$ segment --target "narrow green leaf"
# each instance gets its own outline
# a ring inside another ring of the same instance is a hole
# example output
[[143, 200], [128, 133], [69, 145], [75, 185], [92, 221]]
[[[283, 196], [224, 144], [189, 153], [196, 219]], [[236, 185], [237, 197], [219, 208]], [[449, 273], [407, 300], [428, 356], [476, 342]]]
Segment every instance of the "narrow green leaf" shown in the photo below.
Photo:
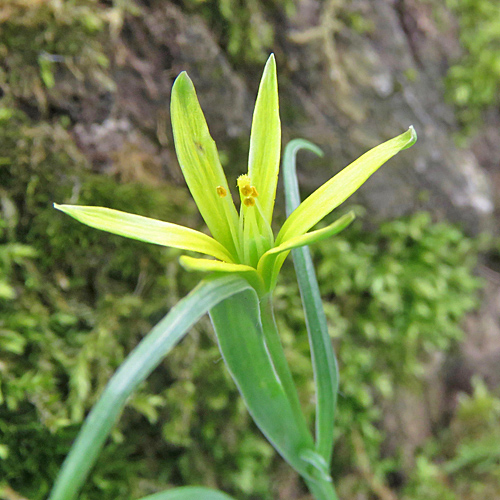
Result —
[[144, 497], [139, 500], [234, 500], [232, 497], [220, 491], [202, 487], [179, 487]]
[[211, 310], [210, 314], [223, 358], [252, 416], [259, 428], [284, 459], [302, 475], [311, 478], [315, 472], [314, 467], [301, 457], [306, 450], [314, 449], [314, 444], [299, 406], [297, 395], [290, 397], [291, 393], [288, 377], [283, 377], [282, 366], [276, 365], [276, 358], [269, 354], [275, 348], [266, 342], [266, 333], [263, 329], [259, 299], [255, 291], [249, 289], [220, 303]]
[[[175, 146], [179, 163], [189, 188], [202, 216], [215, 239], [222, 243], [230, 252], [236, 261], [237, 254], [235, 245], [238, 225], [238, 215], [232, 199], [225, 175], [220, 162], [216, 146], [211, 136], [202, 110], [199, 104], [194, 86], [187, 74], [183, 72], [176, 79], [172, 89], [171, 106], [171, 116]], [[216, 190], [219, 186], [226, 192], [226, 196], [221, 197]]]
[[245, 291], [250, 288], [247, 282], [238, 277], [230, 276], [202, 282], [187, 296], [176, 304], [160, 323], [156, 325], [127, 358], [110, 380], [99, 400], [88, 416], [63, 466], [48, 500], [72, 500], [77, 496], [105, 441], [131, 394], [149, 375], [176, 344], [199, 319], [221, 301], [231, 296]]
[[298, 235], [303, 234], [321, 220], [350, 196], [382, 165], [400, 151], [408, 148], [416, 142], [417, 137], [414, 128], [410, 127], [408, 131], [368, 151], [316, 190], [293, 211], [287, 219], [279, 232], [276, 243], [280, 244], [289, 239]]
[[232, 260], [231, 256], [225, 248], [217, 241], [205, 234], [183, 226], [103, 207], [66, 205], [53, 204], [55, 208], [71, 216], [80, 222], [92, 227], [118, 235], [155, 244], [203, 253], [227, 261]]
[[[310, 346], [317, 395], [316, 400], [316, 448], [329, 466], [331, 462], [334, 435], [333, 434], [338, 388], [338, 365], [329, 334], [325, 315], [311, 255], [308, 247], [303, 247], [292, 251], [292, 255], [296, 272], [304, 310]], [[316, 154], [322, 154], [318, 148], [309, 142], [301, 140], [295, 140], [286, 145], [283, 163], [286, 209], [288, 215], [294, 211], [300, 203], [300, 196], [296, 172], [296, 154], [301, 149], [307, 149]]]
[[335, 489], [331, 480], [327, 481], [325, 480], [311, 481], [306, 479], [306, 483], [310, 492], [315, 500], [338, 500], [337, 493], [336, 495]]
[[273, 210], [275, 200], [279, 169], [281, 142], [281, 127], [280, 123], [276, 65], [274, 56], [272, 53], [266, 64], [260, 84], [253, 117], [250, 141], [249, 160], [249, 176], [259, 195], [259, 202], [265, 219], [271, 224]]

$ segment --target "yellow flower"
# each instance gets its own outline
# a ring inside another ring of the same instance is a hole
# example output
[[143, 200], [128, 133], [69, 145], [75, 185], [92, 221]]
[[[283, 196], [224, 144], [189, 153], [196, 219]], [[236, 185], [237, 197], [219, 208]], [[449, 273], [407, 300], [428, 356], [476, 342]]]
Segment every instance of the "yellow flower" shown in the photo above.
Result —
[[385, 162], [400, 151], [414, 144], [416, 136], [413, 126], [406, 132], [368, 151], [310, 195], [287, 219], [275, 238], [271, 226], [279, 170], [281, 139], [275, 57], [271, 55], [265, 67], [260, 85], [252, 121], [248, 173], [240, 176], [237, 183], [240, 199], [239, 212], [235, 205], [220, 161], [215, 143], [211, 137], [192, 82], [185, 71], [178, 76], [172, 88], [171, 114], [175, 145], [179, 163], [191, 193], [212, 236], [186, 227], [115, 210], [110, 208], [53, 204], [56, 208], [90, 226], [116, 234], [156, 244], [202, 253], [217, 260], [182, 256], [180, 262], [187, 269], [207, 272], [238, 273], [249, 281], [261, 296], [274, 288], [280, 268], [291, 249], [313, 243], [339, 232], [354, 219], [352, 212], [323, 229], [307, 232], [353, 193]]

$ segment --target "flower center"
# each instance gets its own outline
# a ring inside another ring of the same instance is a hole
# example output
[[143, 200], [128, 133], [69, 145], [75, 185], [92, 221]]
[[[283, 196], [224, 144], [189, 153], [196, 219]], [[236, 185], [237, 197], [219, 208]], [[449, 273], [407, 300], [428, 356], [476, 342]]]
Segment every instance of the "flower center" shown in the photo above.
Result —
[[257, 267], [258, 260], [274, 243], [274, 239], [270, 225], [265, 219], [257, 199], [259, 195], [257, 189], [252, 185], [250, 177], [245, 173], [237, 179], [237, 185], [239, 189], [241, 202], [240, 210], [239, 229], [239, 238], [240, 258], [242, 262], [253, 267]]

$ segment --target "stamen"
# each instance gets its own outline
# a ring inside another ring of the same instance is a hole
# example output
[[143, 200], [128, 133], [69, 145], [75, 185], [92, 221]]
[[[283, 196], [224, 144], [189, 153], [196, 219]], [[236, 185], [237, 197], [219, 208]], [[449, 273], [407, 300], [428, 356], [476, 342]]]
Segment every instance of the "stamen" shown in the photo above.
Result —
[[272, 246], [274, 240], [271, 228], [263, 215], [257, 199], [259, 195], [257, 189], [252, 185], [250, 176], [245, 174], [238, 177], [237, 182], [241, 199], [239, 229], [240, 241], [242, 242], [244, 262], [252, 266], [256, 266], [259, 258], [262, 255]]
[[222, 198], [227, 196], [227, 190], [222, 186], [217, 186], [216, 191], [218, 195], [218, 196]]
[[243, 196], [248, 197], [252, 194], [252, 190], [251, 186], [247, 185], [246, 185], [241, 188], [241, 192]]

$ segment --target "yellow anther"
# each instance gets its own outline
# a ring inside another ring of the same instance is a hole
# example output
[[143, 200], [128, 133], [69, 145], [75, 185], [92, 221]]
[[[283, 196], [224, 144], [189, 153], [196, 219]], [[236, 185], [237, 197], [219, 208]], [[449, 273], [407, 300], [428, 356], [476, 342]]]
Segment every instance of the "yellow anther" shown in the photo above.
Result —
[[256, 197], [260, 196], [259, 195], [255, 187], [253, 186], [251, 187], [252, 193], [251, 191], [251, 196]]
[[252, 197], [246, 197], [243, 201], [244, 205], [248, 207], [254, 206], [255, 204], [255, 199]]
[[227, 190], [222, 186], [217, 186], [216, 191], [219, 197], [223, 198], [224, 197], [227, 195]]
[[243, 185], [245, 186], [241, 187], [241, 194], [246, 197], [252, 195], [252, 190], [251, 186], [247, 185]]

